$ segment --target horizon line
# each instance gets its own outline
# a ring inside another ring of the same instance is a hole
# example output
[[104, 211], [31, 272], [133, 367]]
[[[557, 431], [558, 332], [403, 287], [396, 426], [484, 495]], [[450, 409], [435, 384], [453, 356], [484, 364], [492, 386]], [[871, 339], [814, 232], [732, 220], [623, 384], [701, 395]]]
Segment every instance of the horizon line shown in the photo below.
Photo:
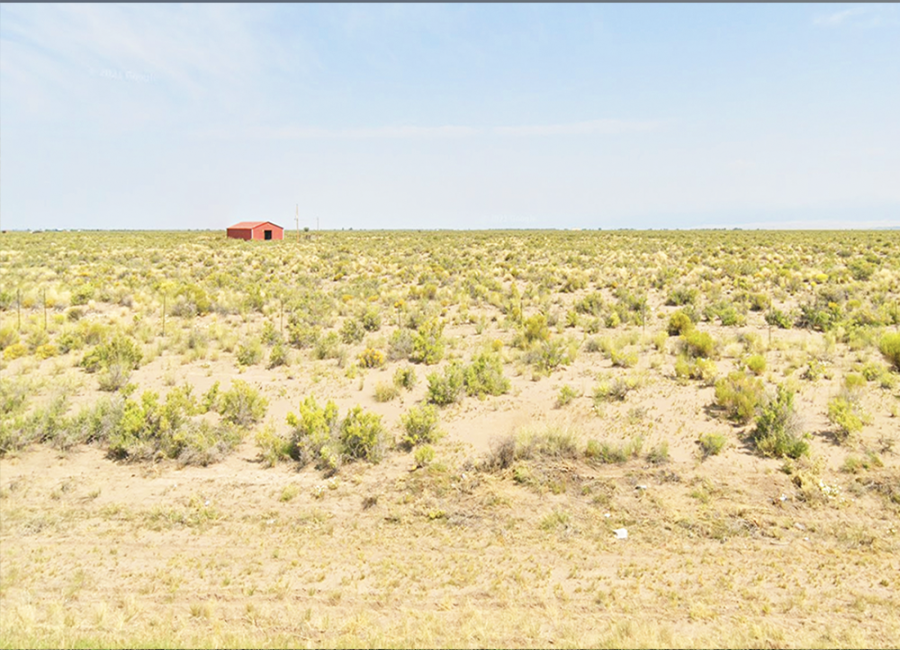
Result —
[[[781, 228], [777, 227], [713, 226], [658, 228], [606, 228], [602, 227], [592, 228], [359, 228], [349, 227], [325, 229], [310, 229], [299, 231], [295, 228], [283, 228], [285, 233], [303, 232], [308, 234], [319, 233], [352, 232], [538, 232], [703, 232], [713, 231], [784, 232], [837, 232], [850, 231], [867, 232], [900, 230], [900, 225], [893, 226], [863, 227], [797, 227]], [[61, 228], [7, 229], [0, 230], [0, 234], [19, 233], [37, 234], [55, 232], [148, 232], [184, 232], [211, 233], [225, 231], [228, 227], [218, 228]]]

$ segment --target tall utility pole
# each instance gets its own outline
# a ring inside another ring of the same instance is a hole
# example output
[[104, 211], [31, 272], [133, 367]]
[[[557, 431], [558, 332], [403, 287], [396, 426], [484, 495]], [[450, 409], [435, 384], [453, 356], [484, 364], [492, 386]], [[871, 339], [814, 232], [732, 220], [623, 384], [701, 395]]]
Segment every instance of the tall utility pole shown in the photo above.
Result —
[[295, 219], [297, 231], [297, 238], [298, 244], [300, 241], [300, 237], [299, 216], [299, 204], [297, 204], [296, 208]]

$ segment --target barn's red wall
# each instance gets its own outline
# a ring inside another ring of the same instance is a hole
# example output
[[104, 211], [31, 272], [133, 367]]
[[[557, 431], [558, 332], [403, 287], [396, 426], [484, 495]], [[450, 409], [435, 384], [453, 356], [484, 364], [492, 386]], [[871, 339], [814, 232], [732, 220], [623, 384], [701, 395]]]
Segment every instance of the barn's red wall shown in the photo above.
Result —
[[253, 229], [252, 239], [257, 240], [264, 240], [265, 236], [264, 231], [268, 229], [272, 230], [272, 240], [283, 240], [283, 229], [273, 226], [267, 224], [263, 224]]
[[283, 228], [268, 224], [262, 224], [253, 228], [228, 228], [226, 232], [228, 238], [234, 238], [248, 240], [265, 240], [265, 230], [272, 230], [272, 240], [283, 240]]

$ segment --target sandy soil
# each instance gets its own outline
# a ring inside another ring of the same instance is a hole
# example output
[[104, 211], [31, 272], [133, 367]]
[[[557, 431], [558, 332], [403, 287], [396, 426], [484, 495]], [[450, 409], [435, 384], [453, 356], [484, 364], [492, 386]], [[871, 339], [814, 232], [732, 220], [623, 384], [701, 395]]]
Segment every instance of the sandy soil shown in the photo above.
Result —
[[[437, 464], [416, 470], [411, 454], [395, 451], [381, 465], [351, 464], [330, 480], [311, 467], [265, 467], [251, 438], [222, 462], [206, 467], [112, 462], [98, 448], [80, 446], [66, 453], [39, 446], [0, 461], [3, 625], [5, 644], [199, 645], [600, 646], [894, 646], [899, 634], [897, 506], [887, 496], [900, 475], [895, 451], [882, 452], [883, 466], [858, 476], [839, 471], [850, 450], [829, 438], [824, 404], [837, 387], [837, 377], [804, 387], [798, 401], [820, 462], [823, 485], [837, 487], [840, 495], [810, 501], [782, 469], [783, 462], [754, 455], [734, 429], [709, 411], [713, 388], [673, 381], [669, 354], [653, 369], [647, 352], [636, 369], [615, 368], [598, 353], [583, 353], [575, 364], [535, 382], [529, 372], [514, 376], [509, 394], [480, 400], [469, 398], [440, 412], [446, 436], [437, 446]], [[279, 423], [305, 393], [334, 399], [342, 409], [358, 403], [383, 415], [393, 428], [407, 407], [425, 397], [424, 381], [394, 402], [377, 403], [371, 395], [376, 382], [389, 380], [396, 363], [351, 380], [327, 369], [311, 372], [297, 365], [271, 372], [258, 365], [236, 376], [233, 361], [225, 358], [182, 366], [173, 358], [159, 357], [135, 372], [136, 384], [165, 392], [174, 376], [202, 391], [237, 376], [259, 387], [270, 399], [269, 418]], [[623, 441], [642, 434], [646, 451], [662, 440], [669, 444], [669, 461], [655, 466], [642, 457], [621, 465], [591, 465], [582, 458], [534, 458], [502, 471], [478, 469], [498, 438], [529, 428], [566, 427], [580, 439]], [[646, 383], [623, 402], [605, 404], [598, 414], [590, 397], [597, 373], [624, 374], [649, 371]], [[865, 402], [875, 417], [853, 449], [872, 448], [898, 431], [888, 412], [891, 394], [868, 391]], [[701, 461], [696, 440], [702, 432], [724, 432], [731, 442], [722, 454]], [[560, 387], [566, 383], [583, 394], [561, 409], [554, 406]], [[785, 362], [777, 338], [767, 354], [771, 368], [782, 369]], [[628, 539], [617, 539], [614, 530], [627, 528]], [[720, 373], [733, 361], [719, 360]]]

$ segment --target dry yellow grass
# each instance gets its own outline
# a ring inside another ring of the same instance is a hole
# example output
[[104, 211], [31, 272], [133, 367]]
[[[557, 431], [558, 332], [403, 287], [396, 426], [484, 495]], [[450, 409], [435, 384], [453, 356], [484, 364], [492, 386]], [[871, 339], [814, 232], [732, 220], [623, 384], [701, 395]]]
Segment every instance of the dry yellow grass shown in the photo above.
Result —
[[[558, 645], [571, 647], [848, 646], [890, 647], [900, 632], [900, 601], [896, 587], [898, 539], [895, 510], [874, 492], [815, 507], [799, 501], [788, 477], [778, 472], [742, 477], [712, 466], [652, 468], [639, 463], [608, 469], [566, 459], [532, 458], [533, 483], [519, 484], [506, 473], [478, 471], [468, 455], [444, 446], [440, 464], [410, 472], [409, 456], [398, 456], [378, 467], [355, 466], [328, 485], [317, 472], [259, 468], [249, 445], [215, 468], [113, 466], [96, 450], [84, 447], [63, 458], [46, 449], [3, 462], [3, 513], [0, 635], [5, 646], [358, 646], [445, 647]], [[617, 541], [612, 531], [624, 526], [629, 539]], [[288, 487], [297, 493], [287, 502], [281, 498]]]
[[[77, 431], [43, 432], [47, 443], [12, 444], [0, 460], [0, 647], [894, 647], [900, 637], [900, 466], [897, 454], [897, 373], [886, 370], [876, 344], [896, 312], [900, 266], [896, 234], [631, 233], [328, 234], [320, 238], [256, 248], [206, 235], [103, 235], [103, 255], [88, 247], [91, 235], [62, 234], [3, 240], [0, 275], [7, 286], [24, 286], [22, 333], [16, 330], [14, 302], [1, 311], [3, 344], [0, 439], [15, 442], [23, 420], [65, 394], [73, 412], [110, 396], [77, 364], [104, 337], [120, 334], [139, 344], [144, 358], [128, 379], [137, 389], [167, 393], [186, 382], [199, 398], [219, 380], [224, 391], [239, 377], [269, 400], [264, 423], [246, 432], [238, 449], [205, 468], [172, 460], [128, 463], [108, 459], [104, 439], [85, 446]], [[392, 446], [381, 463], [345, 462], [334, 476], [274, 455], [265, 463], [254, 436], [262, 428], [276, 438], [291, 433], [285, 418], [307, 394], [335, 402], [342, 414], [357, 404], [382, 417], [389, 437], [401, 437], [401, 416], [428, 399], [428, 374], [487, 350], [499, 358], [510, 389], [501, 395], [467, 396], [441, 409], [433, 460]], [[743, 304], [740, 324], [726, 325], [714, 314], [696, 324], [717, 343], [717, 357], [703, 369], [720, 377], [741, 369], [751, 355], [763, 356], [762, 383], [789, 385], [809, 439], [810, 455], [793, 460], [762, 457], [749, 439], [754, 424], [733, 425], [715, 407], [714, 381], [676, 374], [681, 339], [666, 335], [668, 319], [679, 307], [665, 303], [676, 287], [699, 287], [697, 309]], [[389, 353], [394, 333], [427, 316], [444, 322], [445, 358], [430, 367], [389, 355], [383, 368], [360, 368], [356, 358], [367, 348]], [[783, 311], [797, 310], [821, 290], [841, 302], [821, 309], [842, 319], [825, 330], [768, 327], [764, 312], [749, 309], [749, 292], [765, 294]], [[828, 401], [852, 375], [866, 375], [857, 397], [868, 419], [861, 431], [839, 442], [827, 417]], [[290, 311], [304, 316], [283, 366], [268, 364], [273, 347], [260, 341], [280, 330], [282, 290]], [[411, 366], [418, 379], [386, 401], [374, 394]], [[188, 300], [197, 285], [215, 307], [197, 316]], [[722, 451], [702, 458], [699, 437], [724, 439]], [[379, 312], [380, 329], [344, 327], [349, 320], [372, 324], [371, 309]], [[554, 317], [545, 330], [526, 325], [537, 313]], [[44, 332], [41, 285], [53, 299]], [[252, 295], [253, 283], [262, 282], [267, 294]], [[46, 341], [61, 348], [44, 359]], [[218, 413], [195, 416], [216, 424]]]

